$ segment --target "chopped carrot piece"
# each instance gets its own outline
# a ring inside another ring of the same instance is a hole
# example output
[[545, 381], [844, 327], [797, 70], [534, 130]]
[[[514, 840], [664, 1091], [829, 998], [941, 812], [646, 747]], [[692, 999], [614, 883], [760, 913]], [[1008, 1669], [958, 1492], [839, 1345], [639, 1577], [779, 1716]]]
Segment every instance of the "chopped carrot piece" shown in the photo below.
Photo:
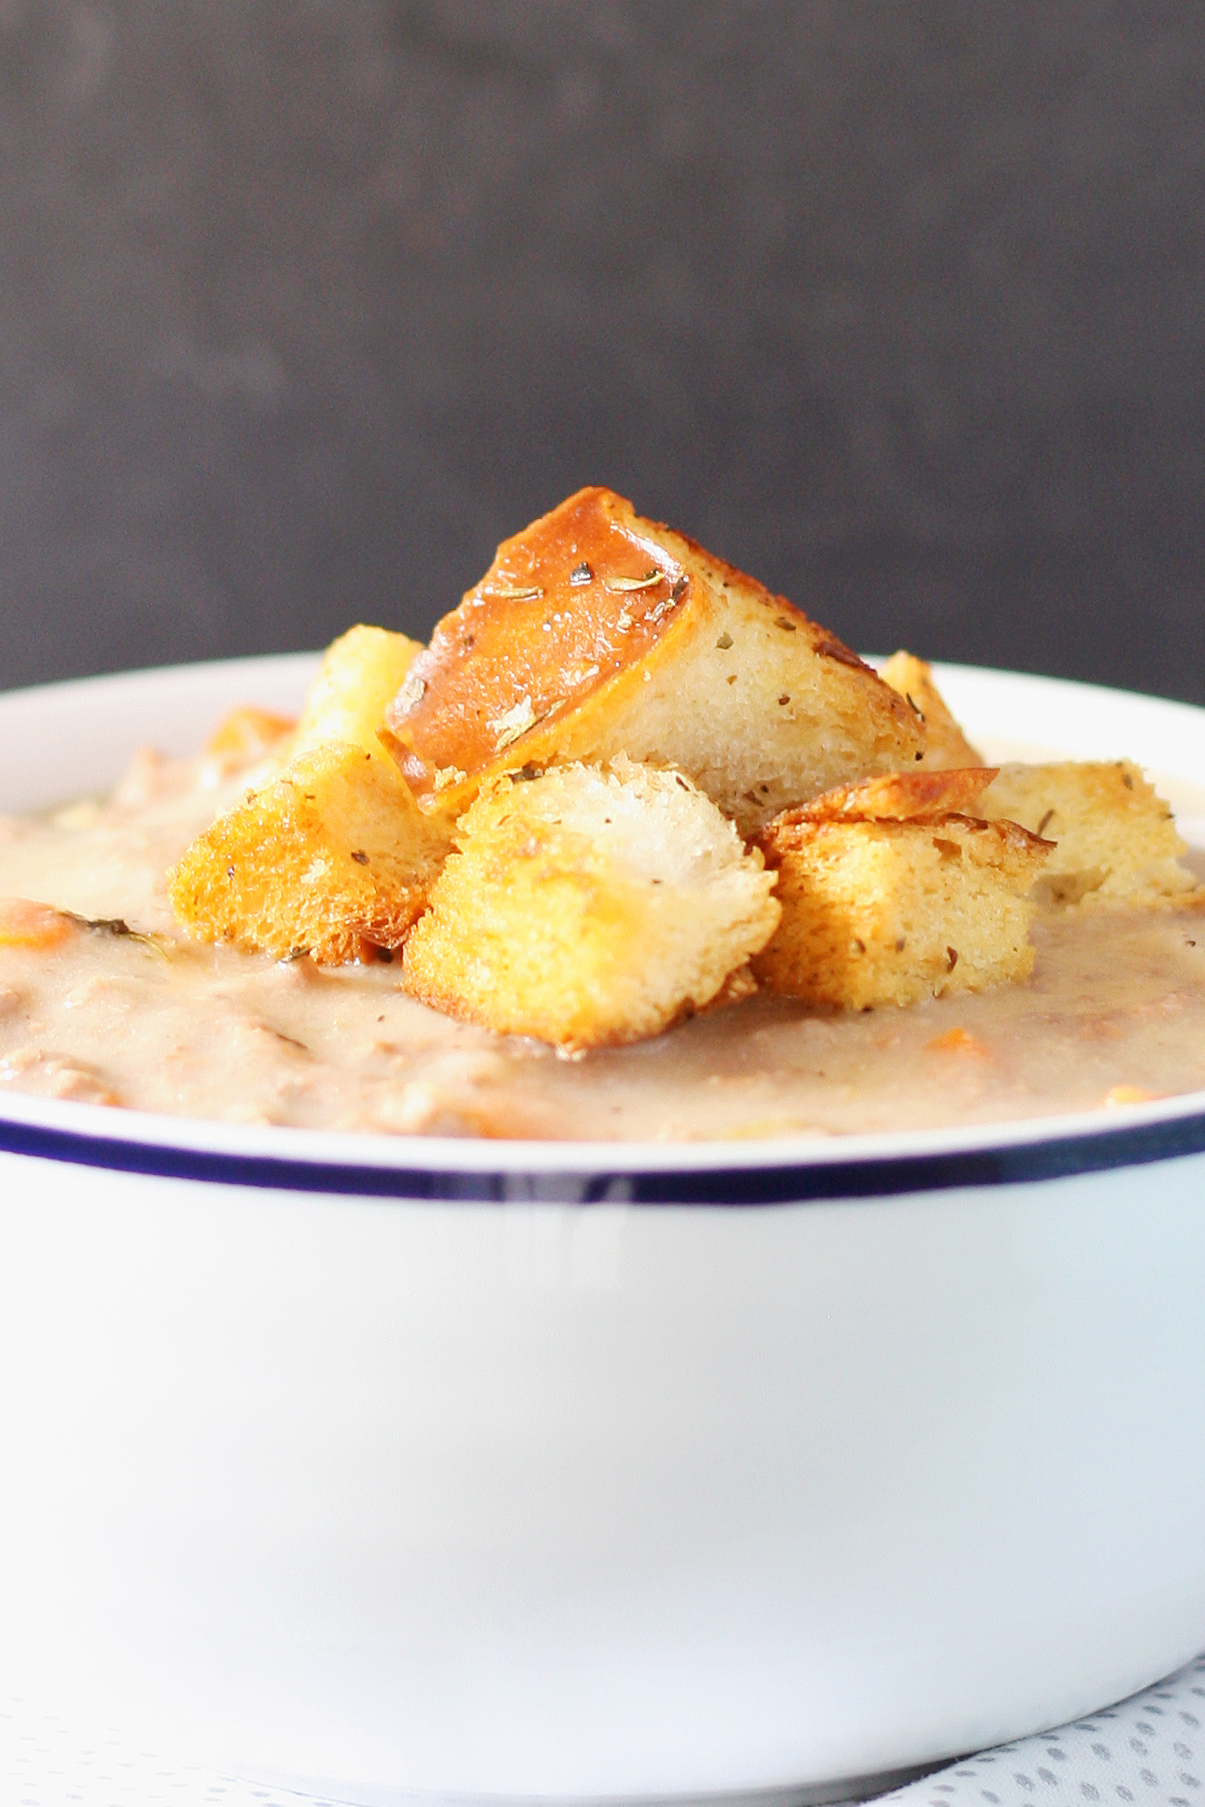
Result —
[[1120, 1084], [1114, 1086], [1106, 1093], [1102, 1102], [1106, 1107], [1145, 1103], [1155, 1100], [1159, 1095], [1144, 1088], [1130, 1084]]
[[215, 729], [206, 745], [205, 752], [211, 756], [233, 756], [250, 758], [267, 751], [296, 727], [295, 720], [250, 706], [242, 706], [232, 710]]
[[990, 1047], [982, 1040], [961, 1027], [955, 1027], [924, 1044], [927, 1051], [958, 1054], [981, 1061], [990, 1061], [994, 1058]]
[[0, 899], [0, 946], [46, 949], [64, 940], [75, 931], [76, 925], [69, 916], [48, 906], [20, 898]]

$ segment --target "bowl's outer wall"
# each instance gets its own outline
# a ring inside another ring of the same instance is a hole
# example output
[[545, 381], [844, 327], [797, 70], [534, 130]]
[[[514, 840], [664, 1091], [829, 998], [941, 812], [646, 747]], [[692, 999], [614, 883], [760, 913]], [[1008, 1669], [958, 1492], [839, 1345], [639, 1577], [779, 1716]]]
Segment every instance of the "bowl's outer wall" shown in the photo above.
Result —
[[[1205, 1639], [1205, 1444], [1195, 1426], [1205, 1362], [1205, 1156], [1031, 1185], [760, 1209], [374, 1203], [122, 1174], [0, 1155], [0, 1443], [6, 1466], [0, 1497], [0, 1683], [172, 1735], [176, 1749], [292, 1775], [423, 1789], [583, 1795], [672, 1792], [827, 1780], [942, 1755], [1068, 1718], [1168, 1671]], [[144, 739], [187, 753], [231, 703], [296, 706], [313, 662], [284, 660], [101, 680], [0, 699], [0, 808], [34, 807], [107, 785]], [[1189, 787], [1205, 770], [1205, 717], [1190, 709], [1039, 681], [952, 669], [941, 677], [974, 732], [1101, 756], [1122, 750]]]
[[377, 1204], [117, 1175], [0, 1156], [0, 1361], [10, 1381], [1, 1398], [4, 1668], [24, 1692], [109, 1707], [120, 1723], [170, 1728], [179, 1748], [300, 1777], [498, 1794], [645, 1794], [824, 1780], [980, 1746], [1114, 1699], [1187, 1658], [1205, 1635], [1205, 1445], [1194, 1418], [1205, 1368], [1205, 1157], [1038, 1185], [854, 1203], [738, 1209]]

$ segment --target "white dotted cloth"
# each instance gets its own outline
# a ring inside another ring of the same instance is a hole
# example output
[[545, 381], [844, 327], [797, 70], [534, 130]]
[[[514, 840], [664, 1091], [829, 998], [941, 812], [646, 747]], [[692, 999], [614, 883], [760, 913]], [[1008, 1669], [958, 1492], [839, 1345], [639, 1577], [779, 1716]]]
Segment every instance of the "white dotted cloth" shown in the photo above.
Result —
[[928, 1775], [878, 1800], [915, 1807], [979, 1807], [985, 1802], [991, 1807], [1090, 1807], [1094, 1804], [1151, 1807], [1205, 1807], [1205, 1658], [1204, 1654], [1174, 1676], [1129, 1699], [1055, 1731], [1016, 1741]]
[[[1176, 1675], [1130, 1699], [1059, 1730], [1023, 1739], [929, 1774], [878, 1800], [920, 1807], [1098, 1807], [1205, 1807], [1205, 1654]], [[321, 1795], [270, 1788], [199, 1767], [174, 1765], [111, 1734], [89, 1740], [75, 1735], [72, 1728], [13, 1699], [0, 1708], [0, 1802], [5, 1807], [275, 1807], [358, 1807], [355, 1792]]]

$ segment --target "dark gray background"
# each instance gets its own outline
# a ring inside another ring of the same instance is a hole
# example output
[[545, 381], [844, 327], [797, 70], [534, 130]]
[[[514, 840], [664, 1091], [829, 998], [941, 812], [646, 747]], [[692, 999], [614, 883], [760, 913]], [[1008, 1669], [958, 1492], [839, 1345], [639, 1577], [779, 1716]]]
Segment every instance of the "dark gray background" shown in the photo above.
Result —
[[1103, 679], [1205, 701], [1205, 7], [1184, 3], [1026, 0], [744, 0], [311, 0], [0, 0], [0, 684], [166, 660], [320, 644], [356, 618], [425, 632], [485, 567], [497, 540], [586, 480], [609, 483], [785, 592], [853, 643]]

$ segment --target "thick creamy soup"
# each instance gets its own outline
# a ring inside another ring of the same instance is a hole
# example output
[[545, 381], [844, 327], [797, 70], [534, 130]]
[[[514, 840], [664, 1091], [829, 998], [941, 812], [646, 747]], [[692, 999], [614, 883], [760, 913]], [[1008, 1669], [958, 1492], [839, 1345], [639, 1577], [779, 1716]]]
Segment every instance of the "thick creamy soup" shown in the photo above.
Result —
[[5, 905], [18, 930], [0, 950], [0, 1089], [192, 1116], [371, 1132], [563, 1139], [705, 1139], [796, 1133], [815, 1136], [989, 1121], [1127, 1104], [1205, 1087], [1205, 907], [1071, 910], [1038, 918], [1034, 974], [1022, 984], [865, 1012], [822, 1012], [767, 995], [706, 1013], [649, 1042], [565, 1061], [542, 1044], [483, 1031], [435, 1013], [402, 993], [398, 962], [320, 968], [304, 957], [281, 962], [189, 941], [173, 920], [164, 885], [165, 869], [246, 783], [214, 760], [181, 763], [145, 753], [109, 802], [79, 804], [46, 818], [0, 820], [0, 897], [53, 906], [82, 920], [51, 919], [31, 907], [23, 946], [20, 907]]

